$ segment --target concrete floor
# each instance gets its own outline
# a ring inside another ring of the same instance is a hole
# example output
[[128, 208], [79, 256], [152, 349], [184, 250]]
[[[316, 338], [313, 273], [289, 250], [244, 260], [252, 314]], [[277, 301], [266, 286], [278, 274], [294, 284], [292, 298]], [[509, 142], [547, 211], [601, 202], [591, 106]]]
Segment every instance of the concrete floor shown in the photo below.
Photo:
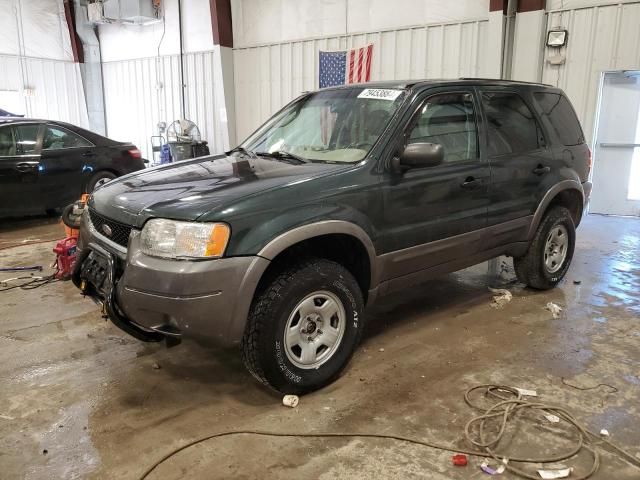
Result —
[[[462, 399], [468, 387], [484, 383], [497, 383], [536, 389], [541, 400], [563, 404], [593, 430], [608, 429], [614, 442], [636, 454], [640, 449], [640, 220], [590, 216], [581, 226], [573, 265], [560, 288], [542, 293], [520, 288], [515, 284], [510, 260], [499, 275], [488, 275], [486, 264], [433, 281], [407, 293], [390, 297], [368, 312], [368, 333], [345, 374], [335, 384], [303, 398], [295, 410], [281, 406], [280, 397], [259, 386], [245, 371], [236, 351], [211, 351], [188, 341], [170, 351], [159, 345], [143, 345], [102, 320], [96, 306], [81, 297], [69, 282], [53, 284], [36, 290], [0, 292], [0, 477], [7, 479], [101, 478], [134, 479], [163, 455], [187, 441], [218, 431], [233, 429], [265, 429], [281, 432], [359, 431], [400, 434], [463, 446], [464, 423], [474, 414]], [[487, 477], [478, 468], [480, 460], [472, 457], [468, 467], [451, 467], [450, 453], [383, 440], [266, 438], [241, 436], [210, 440], [182, 452], [160, 466], [150, 479], [272, 478], [391, 478], [474, 479]], [[50, 264], [52, 242], [0, 250], [0, 265]], [[533, 455], [561, 447], [556, 437], [548, 437], [543, 428], [528, 427], [515, 442], [514, 451]], [[606, 452], [596, 479], [639, 479], [640, 471]], [[502, 309], [492, 308], [488, 285], [509, 285], [514, 299]], [[565, 307], [557, 320], [544, 307], [549, 300]], [[585, 471], [589, 459], [578, 457], [573, 477]], [[580, 391], [561, 382], [585, 388], [604, 383], [611, 385]], [[12, 237], [20, 238], [19, 224]]]

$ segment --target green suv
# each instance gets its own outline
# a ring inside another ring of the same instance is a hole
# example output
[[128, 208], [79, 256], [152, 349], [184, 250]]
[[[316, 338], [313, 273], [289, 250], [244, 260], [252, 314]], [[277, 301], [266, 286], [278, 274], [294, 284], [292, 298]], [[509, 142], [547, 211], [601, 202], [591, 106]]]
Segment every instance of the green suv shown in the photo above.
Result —
[[382, 82], [325, 89], [300, 96], [278, 112], [244, 142], [226, 154], [185, 161], [130, 174], [98, 188], [90, 199], [81, 230], [74, 282], [86, 294], [99, 301], [114, 324], [142, 341], [176, 343], [186, 337], [240, 346], [245, 365], [258, 380], [284, 393], [303, 393], [319, 388], [335, 379], [350, 360], [365, 327], [364, 307], [384, 295], [503, 254], [513, 257], [518, 279], [534, 289], [552, 289], [566, 274], [574, 252], [575, 232], [590, 192], [590, 154], [574, 110], [562, 91], [546, 85], [475, 79], [447, 81]]

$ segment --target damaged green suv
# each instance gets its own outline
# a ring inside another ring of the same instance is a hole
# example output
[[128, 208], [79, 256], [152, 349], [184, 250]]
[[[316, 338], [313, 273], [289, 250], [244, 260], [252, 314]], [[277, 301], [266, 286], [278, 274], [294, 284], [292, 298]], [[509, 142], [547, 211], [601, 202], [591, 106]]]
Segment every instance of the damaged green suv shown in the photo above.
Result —
[[448, 81], [386, 82], [330, 88], [302, 95], [282, 109], [238, 147], [224, 155], [205, 157], [149, 169], [110, 182], [93, 193], [83, 219], [73, 283], [100, 303], [114, 324], [142, 341], [176, 343], [184, 336], [240, 347], [247, 368], [260, 381], [285, 393], [305, 393], [333, 381], [347, 364], [360, 339], [365, 325], [364, 307], [381, 296], [500, 255], [512, 255], [519, 280], [536, 289], [553, 288], [567, 272], [574, 252], [575, 232], [590, 192], [590, 155], [573, 108], [561, 90], [545, 85], [471, 79]]

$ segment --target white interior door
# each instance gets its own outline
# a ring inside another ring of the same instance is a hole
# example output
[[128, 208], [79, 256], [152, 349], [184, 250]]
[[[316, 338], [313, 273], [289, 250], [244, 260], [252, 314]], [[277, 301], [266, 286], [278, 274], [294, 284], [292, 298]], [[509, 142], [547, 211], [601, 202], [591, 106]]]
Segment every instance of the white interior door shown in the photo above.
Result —
[[589, 212], [618, 215], [640, 216], [640, 72], [612, 72], [605, 74], [602, 88], [593, 166], [593, 190]]

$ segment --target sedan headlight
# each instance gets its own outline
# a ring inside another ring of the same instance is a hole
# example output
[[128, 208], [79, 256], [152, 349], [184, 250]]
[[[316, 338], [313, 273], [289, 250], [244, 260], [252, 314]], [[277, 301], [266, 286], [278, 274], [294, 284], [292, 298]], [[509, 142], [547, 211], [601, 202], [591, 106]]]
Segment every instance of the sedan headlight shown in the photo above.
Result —
[[227, 245], [230, 234], [230, 229], [228, 225], [221, 223], [186, 222], [163, 219], [152, 219], [146, 222], [141, 234], [141, 247], [143, 252], [151, 256], [180, 259], [217, 258], [222, 256]]

